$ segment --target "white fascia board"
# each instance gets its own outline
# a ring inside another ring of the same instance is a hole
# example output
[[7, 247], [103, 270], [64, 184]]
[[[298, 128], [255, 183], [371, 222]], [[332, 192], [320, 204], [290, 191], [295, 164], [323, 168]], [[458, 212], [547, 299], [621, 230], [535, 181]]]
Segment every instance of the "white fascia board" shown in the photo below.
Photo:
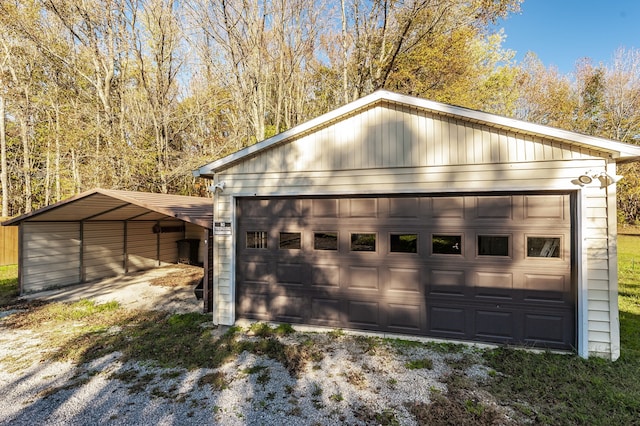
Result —
[[624, 143], [533, 123], [461, 107], [401, 94], [384, 90], [379, 90], [373, 93], [260, 142], [203, 166], [192, 172], [195, 177], [211, 177], [213, 173], [227, 166], [275, 145], [309, 131], [316, 127], [326, 124], [374, 103], [384, 101], [395, 103], [426, 110], [439, 114], [461, 118], [499, 128], [550, 138], [584, 146], [609, 153], [613, 159], [631, 159], [640, 158], [640, 147]]

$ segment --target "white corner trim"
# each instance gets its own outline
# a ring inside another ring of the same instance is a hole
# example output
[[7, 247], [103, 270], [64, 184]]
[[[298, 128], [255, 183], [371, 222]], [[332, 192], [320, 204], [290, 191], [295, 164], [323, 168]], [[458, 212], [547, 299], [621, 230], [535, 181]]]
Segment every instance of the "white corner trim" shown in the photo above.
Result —
[[587, 234], [586, 223], [587, 205], [585, 192], [582, 188], [577, 191], [576, 204], [576, 230], [578, 233], [576, 240], [576, 259], [578, 267], [576, 268], [577, 276], [577, 353], [581, 358], [588, 358], [589, 354], [588, 311], [588, 258], [585, 237]]
[[230, 216], [232, 233], [231, 244], [231, 261], [230, 288], [230, 296], [231, 300], [230, 313], [230, 321], [228, 325], [233, 325], [236, 320], [236, 282], [237, 268], [236, 259], [238, 235], [237, 234], [237, 226], [236, 197], [231, 195], [231, 218]]
[[[616, 184], [614, 183], [607, 187], [607, 209], [608, 243], [608, 253], [609, 285], [610, 339], [610, 351], [611, 361], [617, 360], [620, 356], [621, 349], [620, 342], [620, 324], [619, 320], [618, 289], [617, 224], [617, 212], [616, 189]], [[607, 166], [607, 173], [612, 176], [616, 175], [616, 163], [609, 163]]]

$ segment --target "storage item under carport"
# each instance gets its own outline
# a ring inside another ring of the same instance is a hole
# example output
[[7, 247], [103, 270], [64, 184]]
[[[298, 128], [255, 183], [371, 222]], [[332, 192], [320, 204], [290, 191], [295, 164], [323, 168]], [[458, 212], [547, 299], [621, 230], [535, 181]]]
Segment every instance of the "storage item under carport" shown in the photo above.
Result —
[[178, 263], [188, 264], [193, 265], [199, 265], [198, 259], [198, 255], [200, 240], [198, 239], [182, 239], [177, 241], [178, 249]]

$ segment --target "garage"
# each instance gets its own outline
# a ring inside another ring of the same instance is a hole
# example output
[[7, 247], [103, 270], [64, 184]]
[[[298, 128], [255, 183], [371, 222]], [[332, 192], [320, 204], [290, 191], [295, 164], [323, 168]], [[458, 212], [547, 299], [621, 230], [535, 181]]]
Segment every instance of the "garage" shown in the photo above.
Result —
[[527, 194], [507, 195], [424, 196], [396, 197], [280, 199], [246, 198], [238, 200], [238, 234], [245, 244], [238, 245], [237, 268], [237, 315], [244, 318], [396, 333], [570, 349], [575, 347], [575, 319], [576, 291], [571, 279], [571, 196], [563, 193]]
[[193, 175], [211, 180], [214, 226], [212, 241], [213, 321], [228, 326], [242, 319], [298, 323], [379, 333], [387, 336], [410, 335], [465, 341], [511, 344], [573, 351], [584, 357], [598, 356], [614, 360], [621, 354], [618, 314], [616, 190], [618, 164], [640, 160], [640, 147], [381, 90], [270, 138], [200, 167]]
[[114, 277], [176, 263], [185, 263], [201, 265], [207, 270], [209, 257], [206, 243], [211, 229], [211, 201], [206, 198], [116, 190], [94, 189], [2, 223], [8, 226], [19, 226], [19, 282], [21, 295]]

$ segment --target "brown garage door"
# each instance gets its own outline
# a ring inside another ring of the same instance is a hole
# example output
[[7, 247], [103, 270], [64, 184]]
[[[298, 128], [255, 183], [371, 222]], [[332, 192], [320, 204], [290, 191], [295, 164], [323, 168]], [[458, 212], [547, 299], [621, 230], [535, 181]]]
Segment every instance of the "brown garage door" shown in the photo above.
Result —
[[238, 201], [237, 268], [237, 317], [469, 340], [523, 344], [557, 348], [575, 347], [575, 287], [571, 272], [572, 243], [570, 194], [527, 194], [506, 195], [422, 196], [359, 198], [246, 198]]

